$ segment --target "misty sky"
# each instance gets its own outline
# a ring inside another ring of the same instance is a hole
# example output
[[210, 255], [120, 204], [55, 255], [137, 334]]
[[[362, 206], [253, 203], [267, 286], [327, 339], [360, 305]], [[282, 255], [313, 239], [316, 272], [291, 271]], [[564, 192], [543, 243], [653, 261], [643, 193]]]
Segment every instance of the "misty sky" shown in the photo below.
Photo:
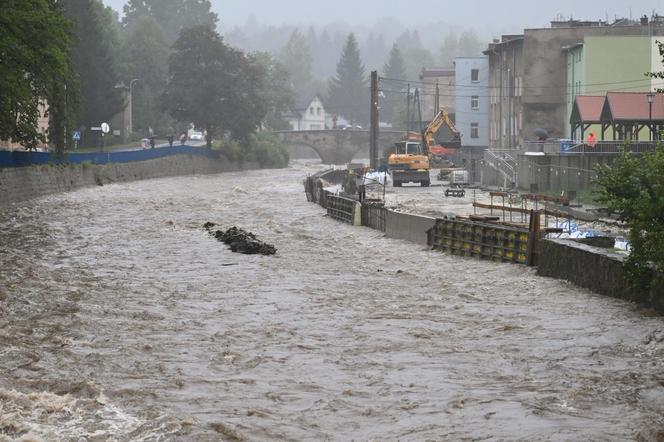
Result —
[[[473, 0], [454, 1], [444, 0], [343, 0], [321, 1], [293, 0], [212, 0], [213, 5], [224, 27], [245, 23], [252, 13], [259, 22], [276, 25], [289, 24], [302, 25], [315, 24], [319, 25], [337, 21], [342, 21], [351, 24], [373, 24], [383, 17], [395, 17], [405, 25], [442, 22], [494, 32], [514, 32], [526, 27], [543, 27], [558, 14], [581, 19], [606, 19], [607, 14], [611, 20], [615, 16], [629, 17], [630, 13], [635, 18], [655, 10], [661, 12], [662, 0], [557, 0], [544, 2], [535, 0], [504, 0], [500, 2]], [[120, 11], [126, 0], [102, 0]]]

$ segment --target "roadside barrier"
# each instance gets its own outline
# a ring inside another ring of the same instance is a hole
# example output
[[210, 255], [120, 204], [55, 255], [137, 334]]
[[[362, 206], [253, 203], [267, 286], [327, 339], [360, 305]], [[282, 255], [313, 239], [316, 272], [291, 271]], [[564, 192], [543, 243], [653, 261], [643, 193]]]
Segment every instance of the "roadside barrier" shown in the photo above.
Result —
[[66, 153], [62, 159], [57, 159], [52, 152], [18, 151], [0, 151], [0, 168], [22, 167], [34, 165], [55, 164], [79, 164], [86, 163], [95, 164], [126, 163], [144, 161], [184, 154], [202, 156], [216, 159], [220, 159], [220, 152], [202, 147], [183, 145], [178, 146], [128, 151], [117, 151], [82, 153]]

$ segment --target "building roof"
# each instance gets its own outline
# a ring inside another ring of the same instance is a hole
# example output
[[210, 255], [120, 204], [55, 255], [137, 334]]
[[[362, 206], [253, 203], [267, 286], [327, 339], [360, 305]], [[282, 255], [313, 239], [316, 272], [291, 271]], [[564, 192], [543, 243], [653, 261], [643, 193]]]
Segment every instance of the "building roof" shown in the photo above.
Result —
[[660, 121], [664, 120], [664, 94], [655, 94], [652, 106], [652, 118], [650, 118], [650, 107], [647, 96], [648, 92], [608, 92], [602, 109], [601, 118], [602, 121], [624, 121], [647, 122], [651, 119]]
[[524, 42], [524, 34], [511, 34], [509, 35], [503, 35], [501, 40], [496, 39], [488, 45], [487, 49], [481, 52], [486, 55], [490, 55], [492, 52], [502, 50], [506, 46], [516, 42]]
[[315, 98], [318, 98], [320, 102], [324, 104], [323, 100], [319, 94], [316, 93], [314, 94], [303, 95], [296, 97], [294, 108], [293, 110], [298, 111], [302, 111], [307, 110]]
[[420, 75], [420, 79], [428, 78], [447, 77], [454, 77], [456, 73], [454, 68], [433, 67], [431, 68], [423, 68]]
[[570, 119], [570, 123], [600, 123], [602, 111], [606, 98], [605, 96], [576, 96]]

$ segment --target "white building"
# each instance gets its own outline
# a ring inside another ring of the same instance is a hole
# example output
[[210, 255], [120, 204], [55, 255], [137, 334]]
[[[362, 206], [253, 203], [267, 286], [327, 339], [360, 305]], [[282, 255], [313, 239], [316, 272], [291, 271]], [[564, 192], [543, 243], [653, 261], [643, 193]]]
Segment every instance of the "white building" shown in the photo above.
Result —
[[456, 119], [455, 124], [460, 133], [463, 147], [487, 147], [489, 143], [489, 58], [485, 57], [459, 57], [455, 58], [456, 82]]
[[298, 100], [294, 109], [289, 113], [284, 116], [291, 126], [292, 130], [302, 131], [323, 130], [326, 128], [326, 114], [323, 103], [319, 95], [308, 96], [303, 99]]

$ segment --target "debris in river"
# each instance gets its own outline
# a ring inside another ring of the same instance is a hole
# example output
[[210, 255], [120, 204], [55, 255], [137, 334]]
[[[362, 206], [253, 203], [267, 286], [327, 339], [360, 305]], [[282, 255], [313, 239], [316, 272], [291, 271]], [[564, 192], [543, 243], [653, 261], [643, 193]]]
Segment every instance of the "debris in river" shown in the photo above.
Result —
[[234, 226], [227, 230], [212, 230], [217, 224], [210, 222], [206, 222], [203, 227], [218, 240], [230, 246], [232, 252], [247, 254], [255, 254], [272, 255], [276, 254], [277, 249], [273, 246], [257, 239], [254, 234]]

